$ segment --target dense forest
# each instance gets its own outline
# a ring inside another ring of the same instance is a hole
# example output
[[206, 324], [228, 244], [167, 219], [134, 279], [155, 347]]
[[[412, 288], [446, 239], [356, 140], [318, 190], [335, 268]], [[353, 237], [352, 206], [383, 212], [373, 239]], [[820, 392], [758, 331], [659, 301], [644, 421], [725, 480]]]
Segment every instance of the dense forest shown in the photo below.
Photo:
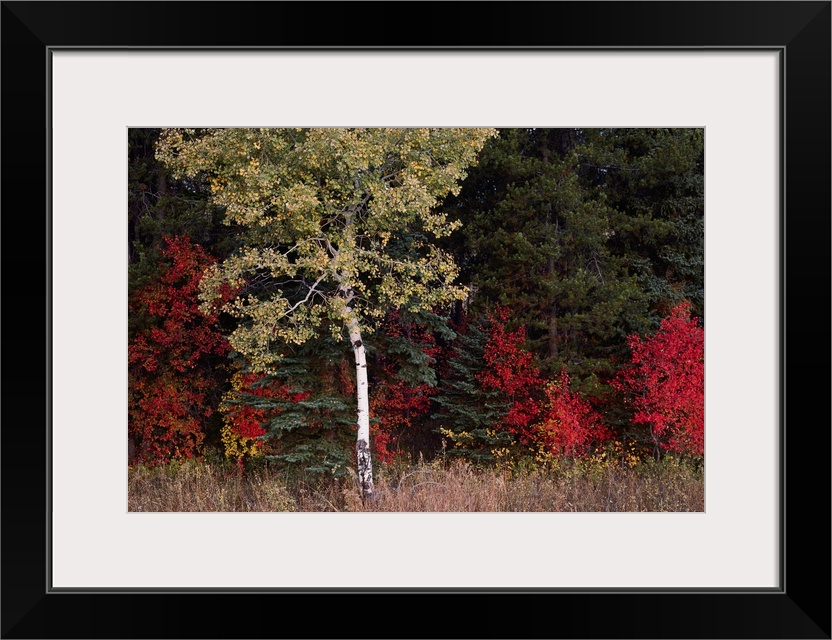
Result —
[[268, 470], [336, 484], [351, 479], [363, 500], [374, 495], [380, 472], [438, 461], [506, 474], [563, 473], [594, 461], [638, 471], [668, 461], [701, 472], [704, 462], [704, 135], [703, 129], [129, 129], [129, 352], [128, 460], [131, 470], [161, 468], [189, 461], [250, 475]]

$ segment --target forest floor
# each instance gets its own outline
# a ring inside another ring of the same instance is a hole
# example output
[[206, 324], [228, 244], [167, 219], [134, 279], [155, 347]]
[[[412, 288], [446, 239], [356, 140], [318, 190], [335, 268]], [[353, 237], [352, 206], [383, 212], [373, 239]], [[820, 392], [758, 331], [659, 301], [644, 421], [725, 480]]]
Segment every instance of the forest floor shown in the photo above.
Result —
[[289, 477], [285, 473], [265, 466], [241, 472], [228, 465], [199, 462], [174, 463], [155, 467], [132, 466], [128, 472], [128, 504], [130, 512], [356, 512], [363, 511], [388, 512], [704, 512], [704, 470], [671, 458], [630, 466], [610, 462], [600, 465], [575, 464], [566, 468], [509, 473], [497, 470], [480, 470], [462, 461], [425, 463], [409, 466], [380, 467], [375, 474], [375, 499], [362, 502], [354, 477], [324, 480], [312, 477]]

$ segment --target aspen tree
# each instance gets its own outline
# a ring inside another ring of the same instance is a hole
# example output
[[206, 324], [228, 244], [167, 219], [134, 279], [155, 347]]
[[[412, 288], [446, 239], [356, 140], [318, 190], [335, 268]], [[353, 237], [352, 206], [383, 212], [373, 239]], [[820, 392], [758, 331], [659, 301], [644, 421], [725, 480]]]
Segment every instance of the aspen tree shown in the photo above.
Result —
[[161, 135], [156, 154], [179, 177], [208, 179], [214, 204], [225, 208], [225, 223], [238, 226], [245, 237], [241, 249], [208, 271], [202, 281], [200, 299], [205, 309], [215, 308], [229, 285], [242, 293], [221, 307], [239, 320], [229, 339], [232, 348], [246, 357], [253, 371], [271, 373], [279, 362], [277, 345], [301, 344], [326, 329], [349, 340], [355, 357], [357, 414], [357, 468], [362, 497], [371, 497], [374, 491], [370, 443], [367, 365], [364, 342], [374, 326], [391, 308], [412, 311], [431, 308], [464, 298], [465, 289], [454, 284], [458, 269], [452, 258], [432, 242], [458, 227], [435, 207], [448, 193], [458, 194], [459, 184], [487, 139], [497, 134], [494, 129], [412, 128], [371, 128], [253, 129], [167, 129]]

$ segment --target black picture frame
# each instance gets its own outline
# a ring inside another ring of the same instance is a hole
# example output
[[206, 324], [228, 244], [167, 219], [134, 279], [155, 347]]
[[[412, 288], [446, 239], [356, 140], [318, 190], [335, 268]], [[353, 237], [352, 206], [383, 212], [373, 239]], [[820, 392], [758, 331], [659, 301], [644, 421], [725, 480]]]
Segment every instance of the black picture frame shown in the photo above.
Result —
[[[830, 341], [830, 2], [422, 2], [418, 3], [186, 2], [2, 2], [2, 237], [3, 361], [0, 506], [2, 510], [0, 634], [5, 638], [497, 637], [514, 638], [830, 638]], [[784, 185], [781, 220], [781, 405], [781, 585], [775, 590], [635, 590], [517, 591], [367, 590], [278, 593], [212, 590], [207, 592], [54, 593], [49, 587], [48, 541], [49, 513], [49, 338], [49, 87], [50, 51], [64, 47], [99, 49], [149, 47], [414, 48], [586, 48], [657, 50], [682, 47], [706, 50], [767, 49], [780, 51], [782, 79], [781, 179]], [[311, 617], [303, 613], [310, 606], [320, 613]], [[419, 20], [403, 19], [405, 11]]]

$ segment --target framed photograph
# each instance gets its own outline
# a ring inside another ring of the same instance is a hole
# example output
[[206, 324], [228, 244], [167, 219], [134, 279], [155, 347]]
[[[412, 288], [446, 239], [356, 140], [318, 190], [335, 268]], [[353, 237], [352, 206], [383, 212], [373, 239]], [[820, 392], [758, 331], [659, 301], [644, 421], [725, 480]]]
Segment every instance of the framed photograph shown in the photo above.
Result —
[[[2, 2], [4, 177], [3, 299], [6, 303], [2, 449], [2, 636], [10, 638], [129, 637], [493, 637], [830, 638], [829, 308], [830, 282], [830, 2], [250, 3]], [[127, 503], [127, 150], [131, 127], [273, 127], [648, 128], [693, 129], [704, 132], [705, 224], [705, 509], [692, 513], [136, 513]], [[305, 620], [298, 605], [317, 607], [324, 615]], [[378, 608], [397, 607], [392, 628]]]

